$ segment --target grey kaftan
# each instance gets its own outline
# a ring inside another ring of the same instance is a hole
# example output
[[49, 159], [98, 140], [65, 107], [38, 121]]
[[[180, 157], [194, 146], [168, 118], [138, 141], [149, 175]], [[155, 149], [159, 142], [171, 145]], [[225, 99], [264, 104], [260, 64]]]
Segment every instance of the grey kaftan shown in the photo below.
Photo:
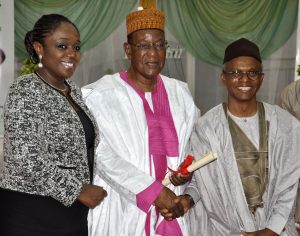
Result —
[[278, 107], [264, 103], [266, 118], [269, 122], [269, 135], [268, 146], [269, 154], [268, 158], [269, 180], [263, 197], [264, 207], [257, 209], [254, 215], [249, 211], [246, 199], [244, 193], [235, 157], [230, 133], [226, 117], [221, 104], [217, 106], [200, 118], [196, 126], [196, 130], [192, 137], [192, 144], [195, 157], [198, 158], [211, 151], [217, 152], [218, 156], [217, 160], [202, 168], [195, 172], [192, 180], [185, 192], [193, 197], [194, 201], [198, 203], [189, 212], [186, 217], [190, 223], [190, 235], [196, 236], [201, 235], [205, 236], [209, 235], [218, 236], [224, 235], [229, 236], [241, 235], [241, 231], [252, 232], [261, 229], [268, 228], [281, 235], [297, 236], [296, 230], [294, 225], [293, 210], [297, 189], [297, 185], [300, 173], [300, 160], [299, 156], [300, 150], [300, 125], [299, 121], [285, 111]]

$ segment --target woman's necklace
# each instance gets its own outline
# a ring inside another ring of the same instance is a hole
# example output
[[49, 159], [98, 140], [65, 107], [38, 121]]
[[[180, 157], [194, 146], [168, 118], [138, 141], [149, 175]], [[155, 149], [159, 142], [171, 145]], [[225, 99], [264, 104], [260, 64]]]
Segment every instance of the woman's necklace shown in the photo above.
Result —
[[37, 76], [47, 84], [53, 88], [63, 93], [64, 94], [68, 91], [69, 87], [65, 84], [64, 83], [65, 87], [66, 88], [62, 89], [58, 88], [54, 86], [44, 79], [43, 78], [38, 72], [35, 72]]

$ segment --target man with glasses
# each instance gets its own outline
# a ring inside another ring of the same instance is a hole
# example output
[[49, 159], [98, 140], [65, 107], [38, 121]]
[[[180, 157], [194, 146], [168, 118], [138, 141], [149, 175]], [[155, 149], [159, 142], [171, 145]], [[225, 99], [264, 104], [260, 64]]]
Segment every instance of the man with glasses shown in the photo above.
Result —
[[169, 78], [160, 74], [165, 62], [167, 44], [164, 32], [164, 14], [156, 9], [150, 8], [130, 13], [126, 19], [128, 41], [124, 45], [124, 49], [131, 64], [128, 70], [112, 75], [107, 75], [93, 84], [86, 86], [83, 90], [86, 103], [96, 118], [102, 137], [96, 151], [94, 184], [103, 186], [107, 190], [108, 195], [101, 205], [91, 211], [89, 217], [90, 235], [115, 236], [119, 235], [130, 236], [170, 235], [174, 236], [187, 235], [183, 218], [169, 222], [164, 220], [159, 213], [159, 208], [174, 208], [176, 217], [183, 214], [183, 207], [175, 200], [177, 194], [182, 194], [186, 183], [190, 180], [191, 175], [175, 174], [171, 176], [172, 185], [167, 188], [160, 183], [166, 177], [169, 167], [175, 169], [180, 165], [186, 156], [189, 149], [189, 140], [193, 127], [198, 115], [198, 110], [195, 105], [186, 84], [177, 80]]
[[[188, 214], [190, 225], [191, 235], [236, 236], [244, 235], [251, 236], [284, 235], [297, 236], [293, 216], [293, 207], [295, 200], [299, 175], [300, 131], [300, 123], [291, 115], [277, 106], [258, 101], [256, 95], [264, 79], [263, 69], [259, 49], [254, 43], [246, 39], [242, 38], [230, 44], [225, 51], [223, 70], [221, 74], [221, 80], [229, 92], [227, 101], [213, 108], [198, 120], [192, 138], [192, 146], [194, 157], [200, 157], [204, 154], [211, 151], [217, 152], [218, 160], [194, 172], [193, 177], [183, 196], [179, 198], [186, 211], [194, 205]], [[170, 220], [174, 217], [171, 209], [162, 211], [165, 217]]]

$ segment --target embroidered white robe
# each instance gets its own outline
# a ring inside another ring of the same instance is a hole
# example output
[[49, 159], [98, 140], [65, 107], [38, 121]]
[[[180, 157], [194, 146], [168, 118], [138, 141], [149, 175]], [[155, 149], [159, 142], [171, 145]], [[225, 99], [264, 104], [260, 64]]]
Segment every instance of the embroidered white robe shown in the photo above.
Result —
[[[119, 73], [112, 75], [107, 75], [96, 82], [83, 88], [83, 95], [86, 103], [95, 117], [102, 135], [100, 143], [96, 151], [94, 177], [94, 183], [103, 187], [107, 190], [108, 195], [100, 205], [89, 212], [89, 235], [96, 236], [100, 235], [111, 236], [129, 236], [127, 235], [140, 236], [145, 235], [144, 228], [145, 226], [146, 214], [137, 207], [136, 200], [137, 194], [144, 190], [154, 182], [154, 177], [150, 176], [150, 170], [148, 136], [147, 123], [142, 100], [132, 87], [120, 78]], [[176, 169], [186, 156], [190, 148], [189, 143], [190, 136], [199, 112], [194, 103], [186, 84], [177, 80], [171, 79], [161, 75], [165, 87], [167, 92], [174, 124], [176, 129], [179, 141], [179, 158], [172, 157], [168, 158], [168, 166]], [[188, 235], [186, 229], [186, 224], [183, 218], [179, 218], [179, 223], [182, 229], [183, 235]], [[182, 193], [185, 186], [175, 187], [170, 187], [177, 195]], [[155, 235], [154, 230], [150, 235]], [[156, 218], [155, 213], [151, 217]], [[151, 222], [155, 222], [154, 218]]]

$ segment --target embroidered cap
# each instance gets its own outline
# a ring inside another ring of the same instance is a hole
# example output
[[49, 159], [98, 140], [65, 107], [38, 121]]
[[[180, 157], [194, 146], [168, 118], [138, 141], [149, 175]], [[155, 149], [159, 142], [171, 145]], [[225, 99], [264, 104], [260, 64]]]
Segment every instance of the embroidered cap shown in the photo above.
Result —
[[233, 42], [226, 47], [225, 52], [224, 58], [223, 60], [223, 64], [235, 58], [242, 56], [248, 56], [252, 57], [256, 59], [260, 62], [262, 62], [261, 59], [260, 52], [258, 46], [254, 43], [245, 38], [241, 38]]
[[150, 8], [144, 9], [141, 7], [139, 7], [138, 10], [127, 15], [126, 19], [127, 35], [128, 35], [138, 30], [145, 29], [159, 29], [163, 31], [164, 31], [165, 16], [163, 12], [157, 9], [152, 7]]

